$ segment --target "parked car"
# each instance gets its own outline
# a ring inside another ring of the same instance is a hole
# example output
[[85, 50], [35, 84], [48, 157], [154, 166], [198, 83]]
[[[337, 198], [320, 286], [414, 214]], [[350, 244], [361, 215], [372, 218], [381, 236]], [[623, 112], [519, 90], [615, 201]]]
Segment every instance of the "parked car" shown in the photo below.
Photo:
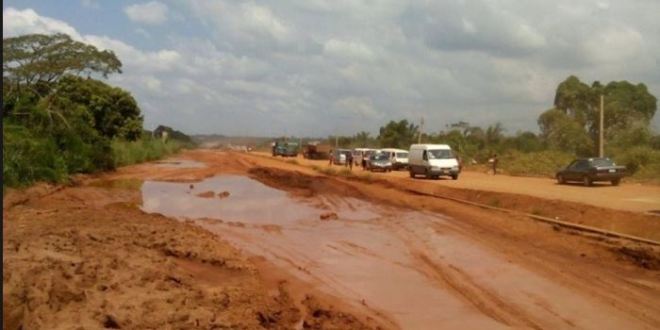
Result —
[[371, 156], [372, 156], [380, 152], [380, 150], [375, 149], [371, 149], [366, 151], [363, 153], [363, 168], [364, 170], [368, 169], [371, 158]]
[[573, 161], [565, 168], [557, 172], [556, 177], [559, 184], [563, 184], [570, 181], [575, 181], [582, 182], [584, 186], [591, 186], [593, 182], [600, 181], [609, 181], [613, 185], [618, 185], [623, 177], [627, 175], [627, 170], [625, 166], [617, 166], [610, 158], [581, 158]]
[[391, 160], [392, 164], [394, 170], [403, 169], [407, 168], [408, 164], [408, 158], [409, 152], [406, 150], [391, 148], [382, 149], [382, 152], [387, 153]]
[[372, 172], [378, 170], [385, 172], [390, 172], [392, 169], [392, 163], [387, 153], [377, 153], [372, 155], [371, 155], [369, 160], [367, 169]]
[[427, 178], [432, 178], [436, 179], [443, 175], [451, 176], [453, 180], [457, 180], [460, 173], [459, 164], [450, 146], [443, 144], [415, 144], [410, 147], [408, 163], [410, 177], [413, 178], [417, 175], [423, 175]]

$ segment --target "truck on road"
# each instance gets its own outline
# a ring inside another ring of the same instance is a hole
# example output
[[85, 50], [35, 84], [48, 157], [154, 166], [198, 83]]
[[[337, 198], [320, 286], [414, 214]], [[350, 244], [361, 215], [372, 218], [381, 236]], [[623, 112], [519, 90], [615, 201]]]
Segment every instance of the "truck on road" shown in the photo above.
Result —
[[297, 142], [281, 141], [276, 141], [272, 147], [272, 157], [278, 156], [287, 157], [297, 157], [299, 150], [299, 145]]

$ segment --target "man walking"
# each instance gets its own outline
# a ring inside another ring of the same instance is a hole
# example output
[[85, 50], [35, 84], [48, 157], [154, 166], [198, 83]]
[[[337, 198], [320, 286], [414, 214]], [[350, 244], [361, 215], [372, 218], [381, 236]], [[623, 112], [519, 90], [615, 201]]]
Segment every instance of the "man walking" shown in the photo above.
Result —
[[346, 164], [352, 172], [353, 162], [353, 156], [352, 152], [349, 151], [346, 155]]

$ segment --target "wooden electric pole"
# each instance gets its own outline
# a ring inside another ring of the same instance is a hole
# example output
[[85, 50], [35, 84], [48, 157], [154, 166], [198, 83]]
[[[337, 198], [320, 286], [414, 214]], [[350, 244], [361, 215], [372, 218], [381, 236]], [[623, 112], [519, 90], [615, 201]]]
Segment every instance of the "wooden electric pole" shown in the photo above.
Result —
[[599, 157], [604, 157], [604, 95], [600, 94], [600, 103], [599, 134]]
[[422, 116], [420, 123], [420, 127], [418, 135], [418, 144], [421, 144], [421, 140], [423, 132], [424, 126], [424, 119]]

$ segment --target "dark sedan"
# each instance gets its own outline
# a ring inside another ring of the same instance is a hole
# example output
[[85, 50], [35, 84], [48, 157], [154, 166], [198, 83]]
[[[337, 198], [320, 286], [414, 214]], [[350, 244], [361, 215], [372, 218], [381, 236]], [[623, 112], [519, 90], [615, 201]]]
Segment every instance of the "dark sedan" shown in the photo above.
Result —
[[627, 173], [626, 166], [617, 166], [610, 158], [584, 158], [575, 160], [565, 168], [556, 173], [556, 178], [559, 184], [563, 184], [570, 181], [582, 182], [586, 186], [591, 186], [593, 182], [600, 181], [609, 181], [613, 185], [618, 185], [620, 181]]

